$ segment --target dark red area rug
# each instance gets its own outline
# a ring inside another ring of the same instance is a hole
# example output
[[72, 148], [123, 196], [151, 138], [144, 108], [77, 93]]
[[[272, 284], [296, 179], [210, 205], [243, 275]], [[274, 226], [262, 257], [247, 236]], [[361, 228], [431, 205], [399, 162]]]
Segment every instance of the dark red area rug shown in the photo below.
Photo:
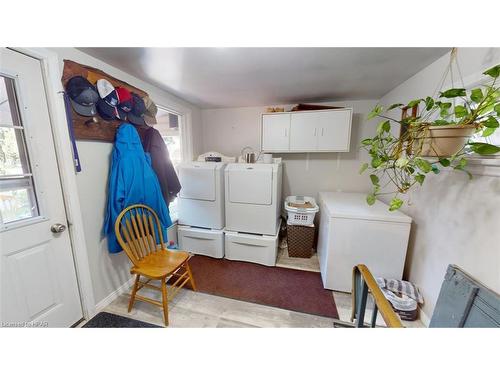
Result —
[[339, 319], [332, 292], [323, 288], [320, 273], [276, 267], [269, 267], [251, 263], [221, 259], [216, 259], [199, 255], [191, 257], [189, 263], [199, 291], [206, 293], [224, 297], [306, 313]]

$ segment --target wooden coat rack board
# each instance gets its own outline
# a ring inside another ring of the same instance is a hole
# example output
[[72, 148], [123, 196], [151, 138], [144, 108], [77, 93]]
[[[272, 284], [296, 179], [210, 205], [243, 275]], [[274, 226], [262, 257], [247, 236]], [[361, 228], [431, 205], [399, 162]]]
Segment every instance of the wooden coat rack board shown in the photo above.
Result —
[[[72, 114], [74, 134], [77, 140], [90, 140], [108, 142], [114, 142], [116, 130], [123, 121], [117, 120], [107, 121], [103, 119], [97, 114], [95, 117], [98, 122], [91, 122], [92, 118], [79, 115], [72, 108]], [[61, 81], [65, 89], [67, 81], [74, 76], [82, 76], [94, 84], [99, 79], [105, 78], [115, 87], [121, 86], [143, 98], [147, 96], [147, 93], [139, 89], [113, 77], [98, 69], [80, 64], [70, 60], [64, 60], [64, 67]]]

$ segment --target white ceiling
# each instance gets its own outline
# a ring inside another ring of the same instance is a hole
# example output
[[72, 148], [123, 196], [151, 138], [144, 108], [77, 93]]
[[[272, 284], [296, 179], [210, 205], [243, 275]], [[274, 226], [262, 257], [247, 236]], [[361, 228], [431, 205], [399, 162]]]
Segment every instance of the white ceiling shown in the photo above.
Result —
[[79, 48], [83, 51], [145, 81], [162, 88], [202, 108], [232, 107], [297, 103], [302, 102], [318, 102], [328, 100], [377, 99], [449, 51], [449, 48]]

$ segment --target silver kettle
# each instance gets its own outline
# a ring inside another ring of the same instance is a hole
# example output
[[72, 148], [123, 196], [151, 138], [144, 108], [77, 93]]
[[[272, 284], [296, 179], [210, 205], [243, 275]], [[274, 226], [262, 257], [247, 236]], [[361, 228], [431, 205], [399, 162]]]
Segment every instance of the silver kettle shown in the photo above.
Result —
[[255, 163], [256, 161], [256, 154], [251, 147], [247, 146], [242, 149], [241, 152], [242, 159], [247, 163]]

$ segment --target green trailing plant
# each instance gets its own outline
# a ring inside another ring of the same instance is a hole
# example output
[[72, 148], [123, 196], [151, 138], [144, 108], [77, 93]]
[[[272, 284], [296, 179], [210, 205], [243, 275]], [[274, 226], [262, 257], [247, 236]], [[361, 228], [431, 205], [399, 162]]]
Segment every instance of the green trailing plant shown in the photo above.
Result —
[[[389, 207], [390, 211], [398, 210], [404, 203], [403, 196], [416, 185], [421, 186], [429, 173], [438, 174], [445, 168], [463, 171], [471, 177], [470, 173], [466, 171], [467, 161], [466, 156], [470, 154], [490, 155], [500, 152], [500, 146], [488, 143], [467, 141], [460, 151], [448, 157], [428, 158], [422, 155], [423, 139], [429, 135], [429, 128], [434, 126], [473, 127], [475, 133], [480, 133], [482, 137], [489, 137], [499, 128], [500, 108], [500, 87], [496, 84], [500, 74], [500, 64], [487, 70], [483, 74], [490, 77], [489, 84], [469, 90], [462, 88], [452, 88], [439, 93], [437, 98], [428, 97], [415, 99], [406, 104], [398, 103], [385, 108], [377, 104], [369, 114], [366, 119], [380, 118], [374, 137], [362, 140], [361, 147], [367, 150], [371, 159], [369, 163], [364, 163], [360, 169], [360, 173], [368, 172], [373, 189], [366, 199], [369, 206], [375, 203], [377, 196], [384, 194], [392, 195]], [[392, 117], [391, 112], [416, 107], [421, 112], [417, 115], [398, 120]], [[405, 130], [400, 137], [393, 136], [391, 130], [395, 124]], [[393, 186], [396, 189], [387, 191], [389, 186]]]

